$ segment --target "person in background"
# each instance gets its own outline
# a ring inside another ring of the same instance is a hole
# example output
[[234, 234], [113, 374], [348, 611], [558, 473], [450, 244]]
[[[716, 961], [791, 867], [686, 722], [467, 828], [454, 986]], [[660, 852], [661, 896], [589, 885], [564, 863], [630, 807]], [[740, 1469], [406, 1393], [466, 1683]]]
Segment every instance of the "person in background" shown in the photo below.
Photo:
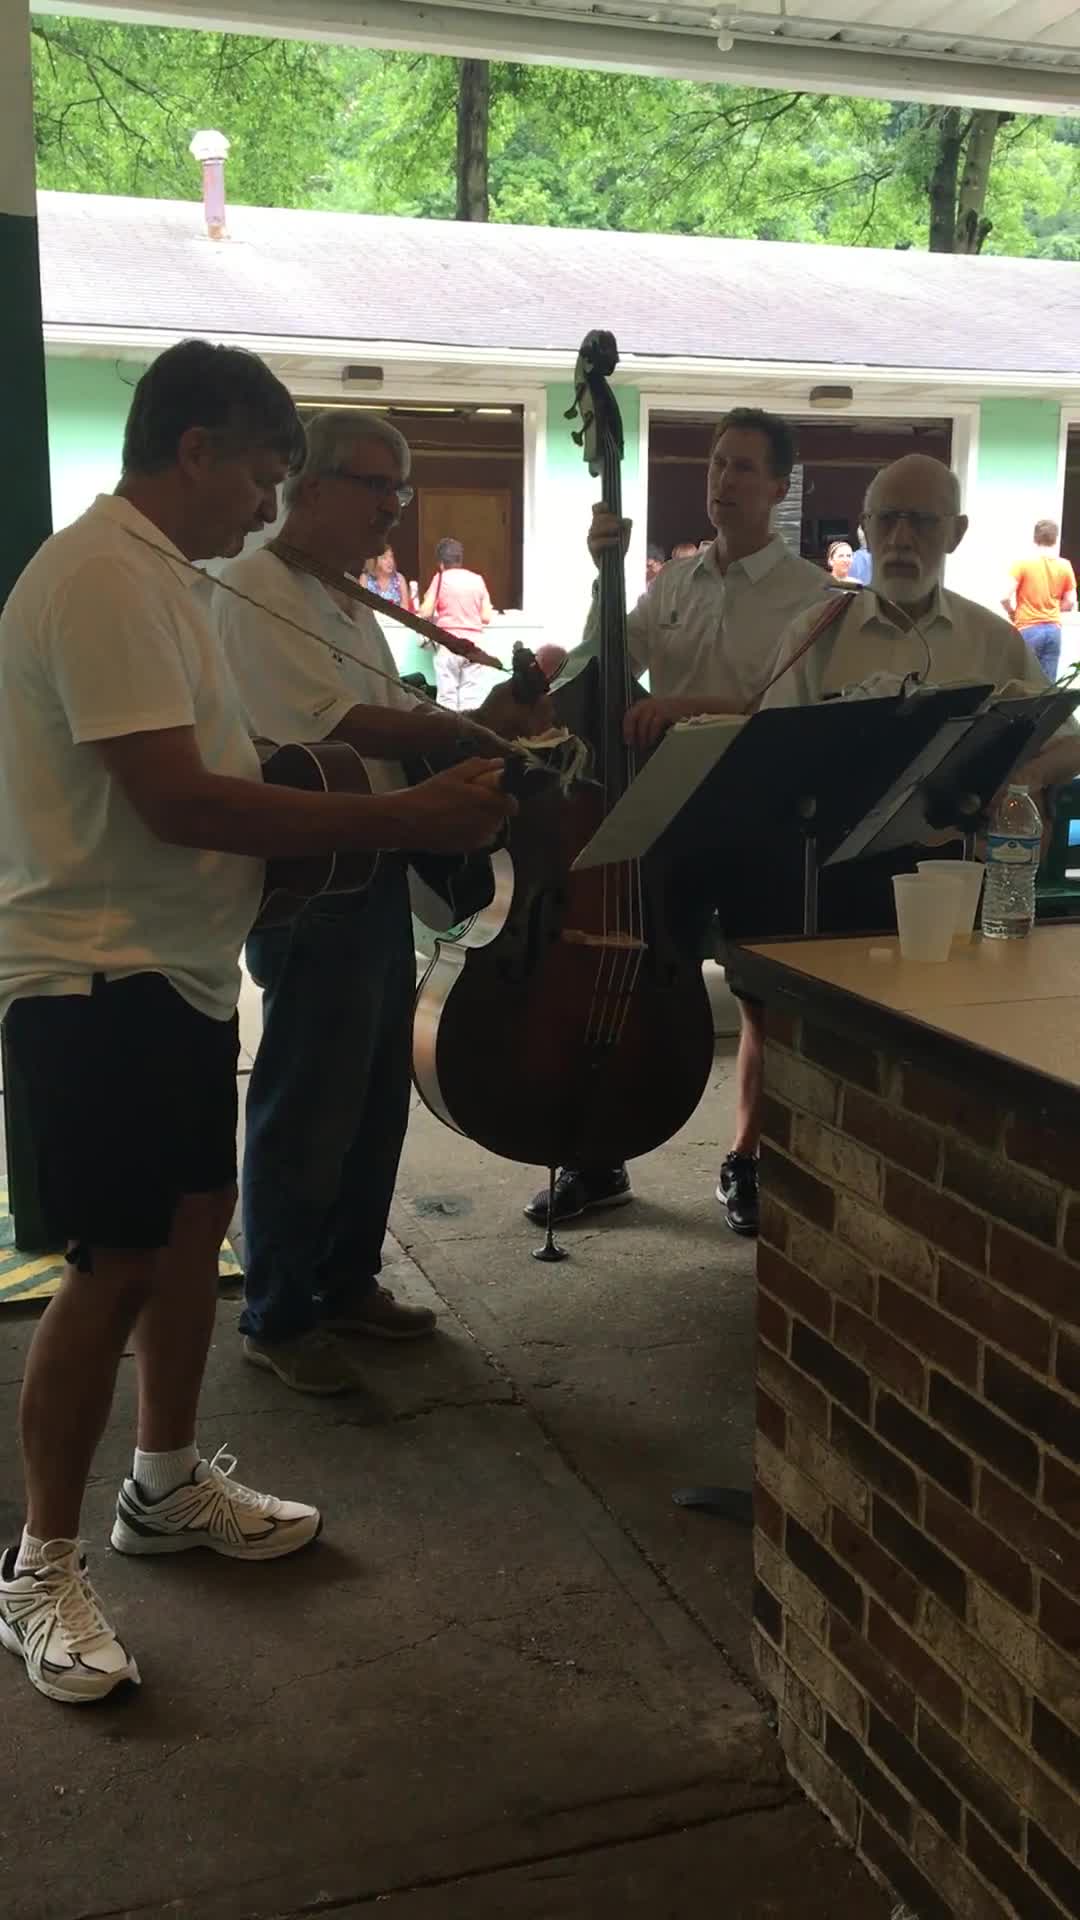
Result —
[[395, 554], [392, 547], [387, 545], [381, 552], [365, 562], [361, 583], [365, 588], [391, 603], [400, 606], [406, 611], [414, 611], [414, 601], [409, 581], [397, 570]]
[[645, 576], [647, 589], [663, 569], [666, 563], [666, 557], [663, 547], [654, 543], [649, 543], [646, 550]]
[[488, 589], [482, 575], [465, 568], [462, 542], [448, 537], [440, 540], [436, 548], [437, 570], [421, 603], [420, 614], [469, 646], [471, 652], [464, 656], [445, 647], [436, 648], [436, 675], [439, 704], [453, 711], [472, 710], [480, 704], [485, 688], [481, 667], [501, 667], [499, 659], [479, 648], [478, 638], [492, 619], [493, 609]]
[[851, 577], [854, 558], [853, 550], [847, 539], [836, 539], [829, 543], [826, 554], [826, 565], [828, 571], [836, 581], [846, 581]]
[[1058, 546], [1059, 530], [1057, 523], [1049, 519], [1039, 519], [1033, 530], [1034, 550], [1030, 556], [1016, 563], [1011, 570], [1011, 587], [1001, 602], [1005, 611], [1032, 651], [1049, 680], [1056, 680], [1059, 669], [1062, 634], [1061, 620], [1063, 613], [1073, 611], [1077, 604], [1077, 584], [1073, 566], [1060, 557]]
[[[699, 551], [699, 543], [689, 542], [683, 542], [675, 546], [672, 551], [672, 560], [681, 560], [695, 557]], [[706, 542], [706, 546], [712, 543]]]
[[860, 524], [857, 528], [858, 546], [854, 552], [848, 575], [848, 580], [862, 586], [869, 586], [872, 580], [873, 560], [868, 544], [864, 527]]

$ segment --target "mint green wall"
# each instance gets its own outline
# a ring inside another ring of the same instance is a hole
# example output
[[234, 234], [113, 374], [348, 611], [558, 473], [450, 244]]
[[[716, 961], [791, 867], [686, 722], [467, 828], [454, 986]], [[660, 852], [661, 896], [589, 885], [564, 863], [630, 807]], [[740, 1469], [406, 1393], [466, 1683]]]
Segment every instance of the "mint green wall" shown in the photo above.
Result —
[[[568, 383], [548, 386], [547, 391], [547, 436], [549, 472], [562, 483], [577, 484], [589, 501], [599, 498], [599, 482], [589, 474], [582, 449], [573, 442], [572, 433], [580, 429], [579, 419], [567, 420], [563, 416], [574, 400], [574, 388]], [[622, 469], [622, 481], [624, 496], [629, 494], [638, 480], [640, 397], [638, 388], [620, 385], [614, 389], [622, 418], [625, 448]]]
[[998, 495], [1011, 504], [1019, 494], [1036, 495], [1045, 503], [1040, 511], [1046, 516], [1052, 515], [1058, 502], [1058, 473], [1061, 409], [1056, 401], [1037, 399], [991, 398], [980, 404], [978, 479], [980, 493], [988, 504]]
[[54, 353], [47, 357], [46, 376], [54, 527], [62, 527], [80, 515], [99, 492], [114, 490], [119, 477], [123, 430], [133, 386], [142, 368], [110, 360], [85, 360], [59, 357]]
[[1040, 517], [1061, 518], [1062, 495], [1059, 474], [1061, 410], [1056, 399], [992, 397], [980, 402], [974, 484], [967, 487], [964, 505], [970, 521], [969, 531], [949, 567], [948, 584], [996, 610], [1009, 584], [1009, 567], [1029, 547], [1033, 523]]

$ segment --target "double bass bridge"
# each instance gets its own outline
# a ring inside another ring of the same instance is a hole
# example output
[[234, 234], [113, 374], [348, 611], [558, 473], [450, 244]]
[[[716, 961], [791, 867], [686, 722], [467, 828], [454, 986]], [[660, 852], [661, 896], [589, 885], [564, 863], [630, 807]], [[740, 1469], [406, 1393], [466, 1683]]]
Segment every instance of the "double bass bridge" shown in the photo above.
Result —
[[563, 928], [558, 936], [564, 942], [590, 948], [626, 952], [647, 951], [647, 942], [640, 937], [618, 931], [595, 933], [576, 928]]

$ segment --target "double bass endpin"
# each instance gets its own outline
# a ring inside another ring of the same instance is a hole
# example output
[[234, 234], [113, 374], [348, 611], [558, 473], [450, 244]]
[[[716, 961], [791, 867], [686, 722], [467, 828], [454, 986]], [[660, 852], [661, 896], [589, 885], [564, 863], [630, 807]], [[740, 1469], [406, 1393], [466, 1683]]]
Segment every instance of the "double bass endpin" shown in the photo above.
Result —
[[567, 1250], [554, 1241], [554, 1225], [555, 1195], [557, 1170], [554, 1166], [549, 1169], [549, 1183], [546, 1238], [542, 1246], [532, 1250], [532, 1257], [539, 1262], [556, 1263], [564, 1260], [568, 1257]]

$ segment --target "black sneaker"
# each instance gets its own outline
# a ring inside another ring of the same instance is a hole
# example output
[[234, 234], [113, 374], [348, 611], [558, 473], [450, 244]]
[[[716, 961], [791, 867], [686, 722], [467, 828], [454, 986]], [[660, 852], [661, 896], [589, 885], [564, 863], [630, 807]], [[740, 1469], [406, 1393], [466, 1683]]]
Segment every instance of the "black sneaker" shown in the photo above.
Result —
[[[580, 1169], [560, 1168], [557, 1173], [555, 1188], [554, 1223], [560, 1225], [581, 1215], [589, 1210], [619, 1206], [630, 1202], [633, 1197], [630, 1179], [625, 1164], [611, 1169]], [[524, 1209], [526, 1217], [535, 1224], [547, 1228], [549, 1192], [546, 1184]]]
[[716, 1198], [724, 1208], [727, 1225], [736, 1233], [748, 1237], [757, 1236], [759, 1228], [758, 1161], [756, 1156], [732, 1151], [727, 1155], [721, 1166]]

